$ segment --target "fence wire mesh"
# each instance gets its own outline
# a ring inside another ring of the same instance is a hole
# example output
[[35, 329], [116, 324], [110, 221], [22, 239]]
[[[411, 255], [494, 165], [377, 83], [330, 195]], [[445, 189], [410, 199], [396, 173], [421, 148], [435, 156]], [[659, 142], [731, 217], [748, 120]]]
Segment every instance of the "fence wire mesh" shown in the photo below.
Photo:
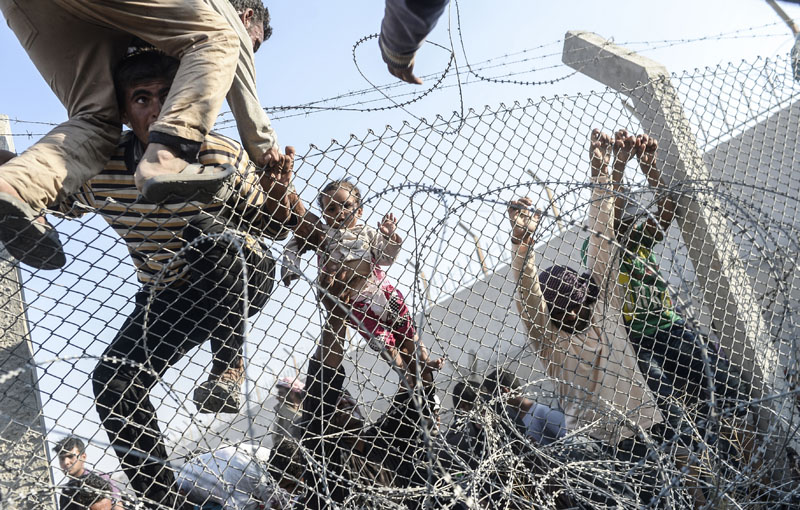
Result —
[[[15, 292], [17, 266], [2, 265], [4, 360], [0, 366], [3, 505], [44, 508], [50, 499], [110, 496], [129, 507], [172, 507], [185, 499], [201, 508], [706, 508], [791, 508], [800, 503], [798, 448], [800, 377], [797, 355], [800, 285], [797, 271], [800, 178], [794, 169], [800, 156], [798, 89], [785, 59], [733, 64], [670, 77], [690, 129], [690, 143], [664, 128], [645, 131], [627, 96], [610, 90], [496, 106], [311, 146], [297, 158], [294, 185], [310, 211], [324, 218], [311, 253], [280, 257], [302, 246], [271, 221], [280, 215], [237, 143], [211, 135], [200, 154], [206, 162], [238, 164], [232, 197], [208, 207], [176, 201], [155, 208], [138, 197], [125, 158], [137, 143], [131, 135], [100, 177], [49, 217], [62, 238], [69, 260], [58, 272], [21, 268], [25, 295]], [[103, 476], [64, 488], [42, 466], [80, 462], [84, 453]], [[622, 130], [651, 139], [626, 161], [626, 148], [614, 148], [615, 133]], [[301, 273], [288, 287], [279, 280], [283, 267]], [[600, 165], [607, 156], [609, 179], [593, 177]], [[595, 127], [609, 134], [610, 144], [590, 137]], [[666, 85], [646, 82], [639, 92]], [[642, 94], [650, 108], [660, 99]], [[25, 359], [28, 337], [34, 361]]]

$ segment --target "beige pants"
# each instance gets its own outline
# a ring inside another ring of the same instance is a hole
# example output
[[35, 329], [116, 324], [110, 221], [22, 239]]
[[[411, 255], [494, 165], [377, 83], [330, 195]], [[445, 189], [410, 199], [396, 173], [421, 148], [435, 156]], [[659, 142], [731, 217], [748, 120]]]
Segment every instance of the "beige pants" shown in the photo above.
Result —
[[67, 110], [69, 120], [60, 125], [18, 157], [0, 167], [0, 177], [14, 187], [25, 201], [35, 209], [48, 207], [78, 190], [83, 183], [100, 172], [119, 139], [121, 126], [112, 77], [113, 66], [123, 57], [133, 34], [182, 61], [158, 121], [151, 126], [151, 130], [199, 143], [212, 127], [225, 96], [231, 86], [239, 55], [239, 38], [227, 21], [203, 0], [0, 0], [0, 10], [35, 65]]

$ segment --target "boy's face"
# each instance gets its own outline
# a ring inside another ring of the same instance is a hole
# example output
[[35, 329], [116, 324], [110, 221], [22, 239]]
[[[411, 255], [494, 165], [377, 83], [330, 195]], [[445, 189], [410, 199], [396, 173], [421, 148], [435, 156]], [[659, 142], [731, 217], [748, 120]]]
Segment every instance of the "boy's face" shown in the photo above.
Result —
[[357, 196], [351, 190], [344, 188], [339, 188], [331, 195], [325, 194], [322, 199], [323, 211], [323, 218], [327, 225], [334, 228], [350, 228], [354, 226], [361, 217], [363, 210], [359, 205]]
[[76, 447], [71, 450], [60, 452], [58, 456], [60, 468], [69, 476], [75, 477], [79, 477], [83, 474], [86, 457], [86, 452], [80, 452], [78, 448]]
[[147, 144], [150, 125], [158, 118], [172, 82], [162, 79], [154, 79], [135, 84], [126, 88], [122, 114], [122, 122], [129, 126], [142, 144]]

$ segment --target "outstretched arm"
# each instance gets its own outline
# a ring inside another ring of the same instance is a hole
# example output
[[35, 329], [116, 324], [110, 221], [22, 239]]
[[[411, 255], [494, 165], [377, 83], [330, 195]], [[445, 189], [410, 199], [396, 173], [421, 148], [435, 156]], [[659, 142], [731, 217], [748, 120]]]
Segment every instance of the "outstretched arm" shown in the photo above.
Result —
[[393, 264], [399, 254], [403, 240], [397, 231], [397, 219], [392, 213], [385, 215], [382, 221], [378, 223], [378, 237], [374, 239], [372, 248], [374, 257], [378, 265], [387, 266]]
[[540, 218], [538, 211], [534, 214], [529, 211], [534, 202], [528, 197], [513, 201], [509, 204], [508, 213], [512, 228], [512, 273], [517, 283], [516, 302], [518, 310], [528, 330], [529, 341], [537, 352], [541, 351], [549, 319], [547, 307], [539, 284], [538, 275], [533, 247], [533, 235], [538, 225]]
[[610, 159], [611, 143], [610, 137], [594, 128], [590, 138], [590, 151], [591, 173], [593, 184], [592, 195], [587, 220], [587, 224], [590, 234], [587, 256], [594, 283], [602, 287], [605, 279], [609, 273], [614, 236], [614, 214], [615, 202], [614, 197], [607, 187], [610, 181], [608, 170], [608, 164]]
[[323, 297], [322, 302], [328, 313], [326, 322], [323, 326], [321, 336], [321, 342], [315, 354], [316, 359], [322, 362], [325, 366], [336, 370], [342, 364], [344, 353], [344, 343], [346, 339], [346, 316], [347, 312], [338, 303], [338, 301], [331, 297]]
[[621, 224], [627, 198], [623, 193], [622, 181], [624, 176], [624, 171], [628, 162], [632, 159], [636, 151], [636, 139], [625, 130], [621, 129], [614, 134], [613, 153], [614, 151], [614, 162], [612, 166], [612, 174], [611, 179], [615, 195], [614, 228], [615, 232], [619, 235], [624, 235], [629, 225], [625, 225]]
[[383, 60], [387, 64], [390, 74], [406, 82], [414, 84], [421, 84], [422, 80], [415, 76], [413, 71], [415, 55], [427, 36], [432, 30], [450, 0], [428, 0], [424, 1], [404, 0], [386, 0], [385, 7], [385, 14], [382, 22], [379, 43]]
[[[637, 156], [639, 160], [640, 168], [647, 178], [649, 186], [659, 190], [664, 184], [661, 171], [657, 168], [656, 155], [658, 144], [656, 139], [645, 135], [639, 135], [636, 142], [637, 150]], [[665, 233], [669, 228], [674, 218], [677, 205], [676, 197], [671, 193], [667, 192], [658, 200], [658, 210], [656, 214], [657, 222], [652, 218], [648, 218], [644, 228], [644, 235], [653, 239], [657, 242], [661, 242], [664, 238]]]

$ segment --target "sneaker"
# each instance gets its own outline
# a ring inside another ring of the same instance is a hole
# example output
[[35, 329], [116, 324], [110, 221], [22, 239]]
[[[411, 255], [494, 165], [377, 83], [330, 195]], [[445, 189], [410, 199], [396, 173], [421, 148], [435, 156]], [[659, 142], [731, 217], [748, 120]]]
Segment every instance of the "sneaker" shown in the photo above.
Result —
[[49, 223], [42, 224], [36, 220], [36, 215], [33, 209], [21, 200], [9, 194], [0, 192], [0, 240], [11, 255], [22, 263], [38, 269], [58, 269], [64, 266], [66, 262], [65, 254], [57, 232]]
[[219, 375], [211, 374], [208, 380], [199, 385], [193, 392], [193, 401], [199, 413], [207, 413], [211, 414], [222, 413], [236, 414], [242, 405], [241, 387], [244, 381], [244, 368], [231, 368]]

